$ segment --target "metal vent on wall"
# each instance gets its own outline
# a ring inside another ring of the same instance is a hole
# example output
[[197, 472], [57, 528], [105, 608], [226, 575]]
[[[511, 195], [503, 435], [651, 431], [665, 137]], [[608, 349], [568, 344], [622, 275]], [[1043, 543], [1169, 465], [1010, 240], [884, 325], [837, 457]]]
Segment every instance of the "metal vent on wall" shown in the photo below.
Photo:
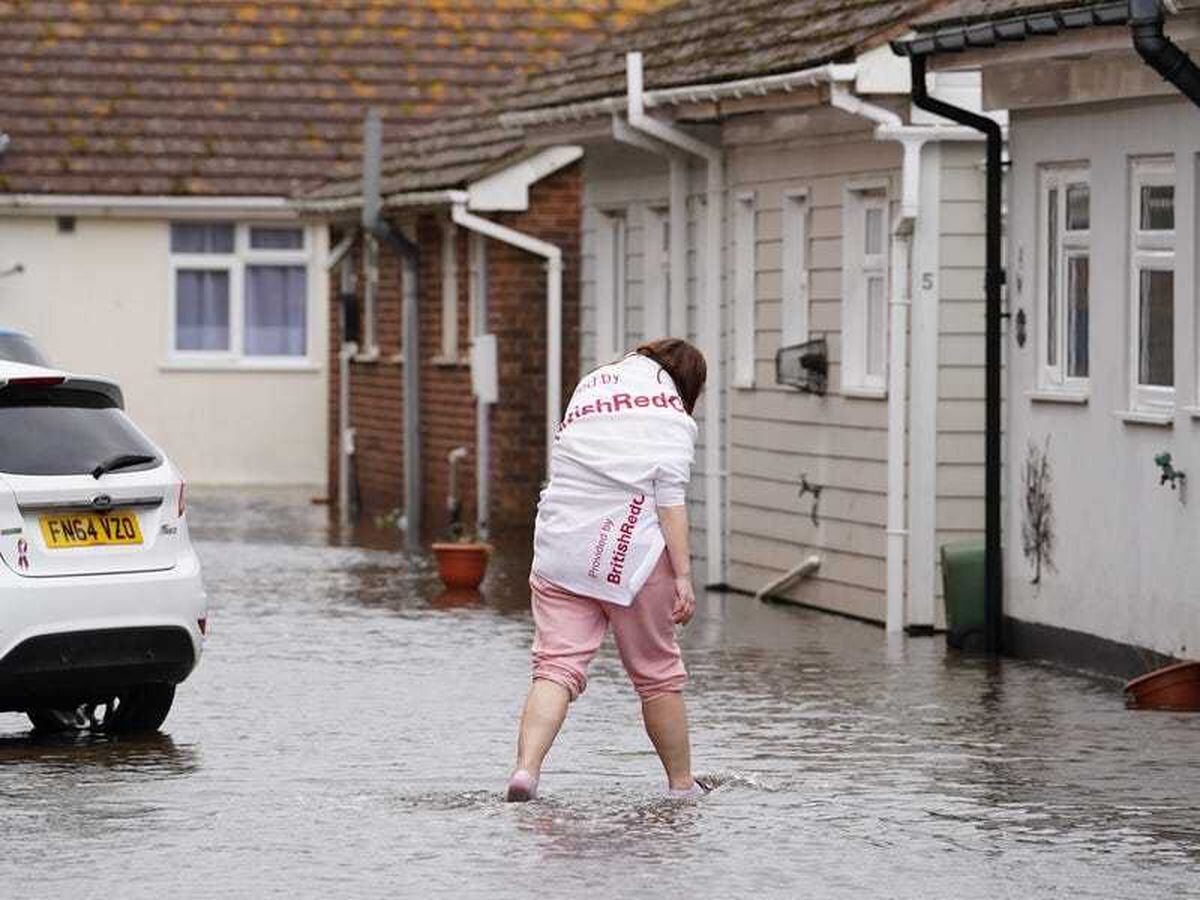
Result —
[[827, 389], [828, 367], [828, 351], [826, 339], [822, 337], [781, 348], [776, 353], [776, 380], [778, 384], [795, 387], [804, 392], [825, 396]]

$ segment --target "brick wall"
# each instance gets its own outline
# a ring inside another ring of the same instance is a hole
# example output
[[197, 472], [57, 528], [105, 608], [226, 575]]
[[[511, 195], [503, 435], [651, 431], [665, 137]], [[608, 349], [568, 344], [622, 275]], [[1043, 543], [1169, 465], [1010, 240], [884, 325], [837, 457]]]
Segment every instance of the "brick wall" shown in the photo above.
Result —
[[[546, 320], [545, 268], [542, 259], [495, 241], [487, 242], [488, 329], [498, 336], [500, 400], [491, 410], [491, 525], [494, 533], [512, 534], [531, 531], [539, 488], [544, 475], [545, 435]], [[392, 223], [419, 244], [421, 412], [423, 518], [427, 533], [436, 538], [448, 523], [446, 500], [449, 473], [447, 455], [456, 446], [466, 446], [470, 454], [459, 466], [459, 490], [465, 523], [475, 522], [475, 407], [467, 364], [448, 364], [436, 359], [441, 353], [442, 223], [448, 220], [448, 209], [392, 219]], [[351, 422], [356, 432], [355, 474], [364, 515], [376, 515], [403, 506], [403, 431], [402, 364], [394, 359], [400, 348], [401, 265], [389, 248], [381, 245], [377, 331], [380, 348], [378, 361], [351, 363]], [[578, 377], [579, 251], [581, 185], [579, 167], [574, 165], [533, 186], [528, 212], [488, 215], [493, 220], [558, 245], [563, 251], [563, 390], [565, 403]], [[337, 451], [338, 349], [341, 343], [340, 308], [332, 305], [331, 340], [329, 492], [336, 498], [338, 456]], [[456, 245], [458, 257], [458, 335], [463, 357], [468, 351], [468, 233], [459, 228]], [[333, 273], [333, 297], [338, 289], [337, 272]], [[358, 289], [360, 307], [363, 281], [360, 273]], [[361, 248], [356, 248], [356, 262], [361, 266]]]

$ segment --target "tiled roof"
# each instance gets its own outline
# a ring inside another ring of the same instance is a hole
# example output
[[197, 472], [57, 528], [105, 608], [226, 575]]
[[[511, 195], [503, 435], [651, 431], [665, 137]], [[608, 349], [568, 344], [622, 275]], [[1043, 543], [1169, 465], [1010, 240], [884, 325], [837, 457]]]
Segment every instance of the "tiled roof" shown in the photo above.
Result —
[[[460, 186], [521, 147], [521, 132], [500, 126], [497, 113], [556, 106], [625, 93], [625, 52], [637, 49], [644, 51], [646, 85], [649, 89], [728, 80], [791, 71], [845, 58], [909, 31], [913, 19], [940, 5], [939, 0], [789, 0], [685, 0], [639, 17], [620, 32], [569, 53], [564, 61], [535, 71], [474, 108], [425, 128], [419, 137], [403, 145], [385, 147], [384, 194]], [[351, 196], [359, 191], [360, 182], [352, 177], [327, 183], [312, 194], [315, 199]]]
[[735, 4], [724, 0], [683, 0], [658, 13], [641, 17], [612, 38], [570, 53], [563, 64], [531, 74], [513, 109], [551, 107], [624, 93], [626, 51], [643, 50], [647, 89], [732, 80], [785, 72], [852, 58], [857, 52], [903, 34], [913, 20], [940, 4], [938, 0], [743, 0]]
[[0, 159], [0, 193], [283, 195], [305, 190], [340, 172], [352, 172], [360, 151], [361, 120], [369, 104], [382, 107], [386, 140], [393, 144], [439, 112], [468, 105], [522, 71], [560, 59], [565, 51], [614, 30], [635, 14], [662, 4], [649, 0], [269, 0], [237, 3], [226, 0], [0, 0], [0, 130], [13, 139]]

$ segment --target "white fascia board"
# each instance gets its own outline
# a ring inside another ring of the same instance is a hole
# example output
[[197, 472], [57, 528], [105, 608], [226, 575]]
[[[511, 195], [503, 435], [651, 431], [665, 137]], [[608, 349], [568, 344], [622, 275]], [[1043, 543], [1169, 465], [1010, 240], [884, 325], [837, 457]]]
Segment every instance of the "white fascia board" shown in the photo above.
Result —
[[297, 219], [301, 213], [286, 197], [258, 196], [82, 195], [54, 194], [0, 194], [0, 215], [64, 215], [139, 218], [155, 217], [192, 218], [219, 216], [277, 219]]
[[911, 67], [908, 59], [894, 54], [888, 45], [883, 45], [865, 52], [856, 58], [856, 72], [854, 80], [854, 92], [860, 95], [910, 94], [911, 90]]
[[532, 185], [580, 159], [583, 154], [583, 148], [577, 145], [560, 145], [544, 149], [516, 163], [473, 182], [467, 188], [468, 208], [475, 211], [523, 211], [529, 208], [529, 190]]

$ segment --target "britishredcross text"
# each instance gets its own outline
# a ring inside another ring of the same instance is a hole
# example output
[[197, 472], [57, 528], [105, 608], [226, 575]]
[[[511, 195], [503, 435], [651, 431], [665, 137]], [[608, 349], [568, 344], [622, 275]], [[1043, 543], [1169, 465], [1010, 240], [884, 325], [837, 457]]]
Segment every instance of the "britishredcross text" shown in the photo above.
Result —
[[645, 495], [640, 493], [631, 499], [626, 517], [619, 526], [615, 545], [606, 579], [611, 584], [621, 584], [625, 559], [628, 552], [630, 543], [645, 502]]
[[600, 399], [571, 407], [558, 427], [560, 432], [578, 419], [598, 413], [612, 413], [639, 408], [651, 408], [670, 409], [686, 414], [686, 410], [678, 395], [664, 391], [651, 395], [647, 394], [615, 393], [608, 400]]

